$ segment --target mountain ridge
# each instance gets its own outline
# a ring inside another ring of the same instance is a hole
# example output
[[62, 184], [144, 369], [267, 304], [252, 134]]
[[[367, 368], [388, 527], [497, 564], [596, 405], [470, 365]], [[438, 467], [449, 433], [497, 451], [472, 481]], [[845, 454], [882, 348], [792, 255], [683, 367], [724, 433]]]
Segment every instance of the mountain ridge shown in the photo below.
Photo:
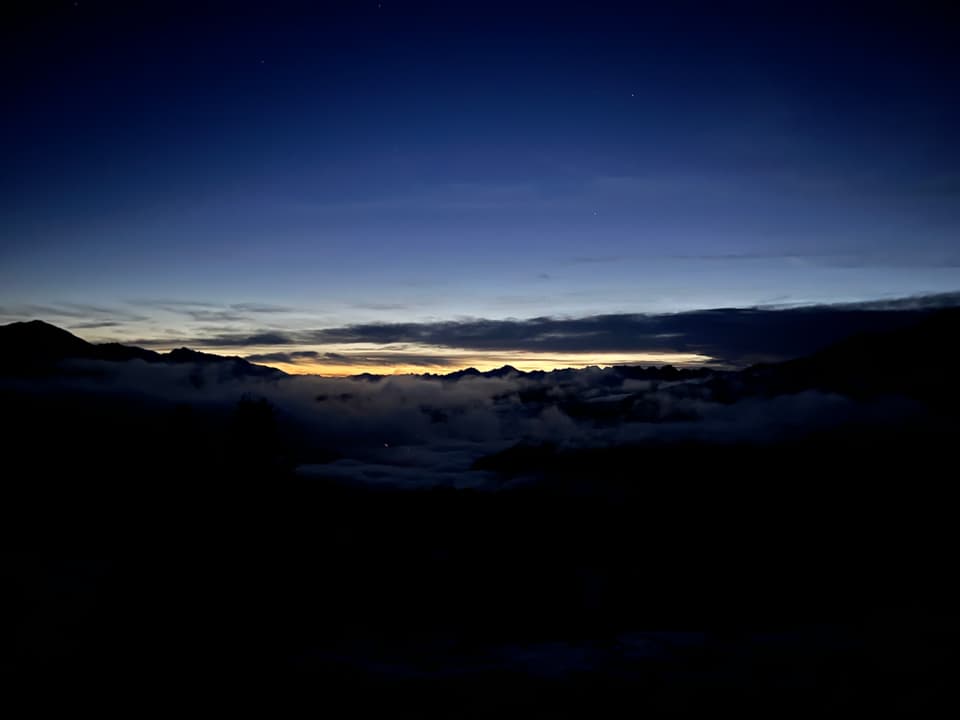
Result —
[[224, 356], [197, 351], [184, 347], [161, 353], [136, 346], [130, 346], [115, 342], [98, 344], [88, 342], [64, 329], [50, 323], [36, 319], [30, 321], [16, 322], [0, 326], [0, 372], [17, 375], [26, 374], [30, 375], [52, 371], [60, 361], [78, 359], [120, 362], [139, 360], [153, 364], [231, 364], [236, 374], [266, 377], [279, 377], [287, 375], [281, 370], [268, 366], [256, 364], [238, 356]]
[[[735, 377], [738, 388], [735, 394], [784, 394], [814, 387], [850, 394], [872, 394], [882, 387], [911, 394], [935, 395], [952, 374], [960, 344], [960, 309], [943, 309], [905, 328], [856, 334], [808, 355], [775, 363], [759, 363], [737, 371], [721, 370], [709, 367], [679, 368], [669, 365], [617, 365], [609, 369], [624, 379], [670, 381], [701, 379], [719, 383], [717, 390], [722, 396], [728, 390], [720, 385]], [[90, 343], [64, 329], [40, 319], [0, 325], [0, 372], [7, 374], [34, 374], [52, 371], [61, 360], [86, 359], [116, 362], [139, 360], [153, 364], [231, 364], [236, 374], [264, 377], [282, 377], [288, 374], [277, 368], [252, 362], [239, 356], [224, 356], [183, 347], [164, 353], [114, 342], [99, 344]], [[446, 374], [422, 373], [416, 376], [454, 382], [463, 378], [560, 377], [578, 372], [588, 372], [591, 368], [523, 371], [508, 364], [498, 368], [482, 371], [470, 366]], [[379, 381], [392, 375], [363, 373], [349, 377], [358, 380]]]

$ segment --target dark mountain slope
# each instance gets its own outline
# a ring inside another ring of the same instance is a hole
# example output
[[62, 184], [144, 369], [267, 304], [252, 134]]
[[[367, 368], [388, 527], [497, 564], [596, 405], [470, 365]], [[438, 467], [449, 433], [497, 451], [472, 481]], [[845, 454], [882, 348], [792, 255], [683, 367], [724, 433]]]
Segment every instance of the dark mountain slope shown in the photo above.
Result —
[[139, 360], [150, 363], [221, 365], [229, 367], [233, 375], [265, 377], [286, 375], [278, 369], [255, 364], [236, 356], [222, 356], [180, 348], [164, 354], [134, 346], [128, 346], [117, 343], [91, 344], [60, 328], [39, 320], [0, 325], [0, 374], [13, 375], [40, 375], [55, 372], [59, 363], [66, 360], [98, 360], [112, 362]]
[[96, 347], [62, 329], [39, 320], [14, 323], [0, 327], [0, 367], [4, 372], [54, 363], [65, 358], [95, 358], [99, 355]]
[[748, 394], [760, 393], [770, 395], [791, 393], [814, 389], [860, 398], [894, 394], [908, 396], [934, 406], [943, 407], [957, 400], [957, 388], [954, 377], [957, 369], [957, 353], [960, 348], [960, 310], [950, 309], [933, 314], [910, 326], [889, 331], [859, 334], [839, 342], [809, 356], [770, 365], [757, 365], [742, 371], [738, 376]]

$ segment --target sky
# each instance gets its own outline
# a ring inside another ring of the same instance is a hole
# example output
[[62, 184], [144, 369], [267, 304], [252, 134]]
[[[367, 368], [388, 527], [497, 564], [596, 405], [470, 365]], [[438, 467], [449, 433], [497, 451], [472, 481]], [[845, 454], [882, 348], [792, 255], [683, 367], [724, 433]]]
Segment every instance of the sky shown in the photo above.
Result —
[[876, 5], [868, 14], [836, 3], [760, 4], [499, 2], [127, 3], [70, 1], [16, 3], [1, 23], [3, 113], [0, 118], [0, 322], [43, 318], [92, 341], [123, 341], [163, 350], [180, 346], [258, 357], [291, 371], [338, 374], [513, 365], [525, 369], [635, 362], [694, 364], [713, 358], [695, 342], [545, 343], [478, 343], [436, 328], [500, 328], [508, 339], [535, 330], [555, 339], [592, 321], [630, 333], [637, 328], [609, 318], [662, 317], [719, 308], [778, 308], [878, 302], [960, 291], [960, 83], [956, 17], [911, 3]]

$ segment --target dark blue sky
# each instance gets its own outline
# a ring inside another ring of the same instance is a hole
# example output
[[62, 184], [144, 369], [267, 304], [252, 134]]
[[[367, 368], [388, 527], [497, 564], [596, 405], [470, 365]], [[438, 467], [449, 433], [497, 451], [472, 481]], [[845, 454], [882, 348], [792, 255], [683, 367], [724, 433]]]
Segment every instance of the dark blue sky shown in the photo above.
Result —
[[0, 251], [0, 309], [9, 320], [36, 316], [85, 329], [87, 338], [160, 339], [262, 329], [321, 328], [353, 323], [676, 311], [700, 308], [865, 300], [960, 290], [959, 50], [956, 18], [905, 4], [862, 12], [806, 3], [797, 12], [761, 5], [518, 2], [112, 3], [28, 3], [4, 22]]

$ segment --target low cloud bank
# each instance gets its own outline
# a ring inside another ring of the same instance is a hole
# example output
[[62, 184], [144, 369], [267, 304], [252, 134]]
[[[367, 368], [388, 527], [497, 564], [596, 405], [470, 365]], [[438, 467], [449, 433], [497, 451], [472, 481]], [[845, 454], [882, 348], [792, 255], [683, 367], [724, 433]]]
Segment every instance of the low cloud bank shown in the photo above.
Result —
[[[392, 351], [389, 355], [366, 351], [367, 365], [402, 363], [415, 366], [442, 366], [449, 363], [446, 352], [562, 354], [620, 354], [669, 353], [705, 356], [724, 366], [743, 367], [756, 362], [782, 360], [809, 354], [856, 333], [884, 331], [908, 326], [940, 309], [960, 306], [960, 292], [863, 303], [793, 307], [722, 308], [667, 314], [608, 314], [577, 318], [540, 317], [525, 319], [475, 319], [405, 323], [365, 323], [315, 329], [256, 328], [243, 333], [232, 329], [176, 340], [181, 344], [229, 351], [239, 348], [258, 348], [252, 360], [295, 363], [309, 359], [303, 352], [318, 352], [313, 359], [335, 364], [339, 356], [324, 352], [322, 348], [374, 347]], [[145, 346], [170, 345], [170, 339], [145, 339], [134, 342]], [[399, 357], [393, 352], [414, 347], [422, 350]], [[351, 351], [350, 361], [358, 361]]]
[[498, 377], [464, 375], [454, 380], [435, 377], [401, 376], [344, 379], [296, 376], [274, 378], [236, 377], [209, 366], [150, 364], [136, 360], [127, 362], [71, 361], [64, 364], [64, 373], [53, 378], [0, 381], [1, 390], [51, 396], [80, 394], [100, 403], [133, 398], [143, 413], [177, 405], [219, 417], [227, 416], [243, 398], [263, 399], [272, 407], [282, 439], [297, 439], [293, 459], [302, 475], [409, 486], [444, 485], [459, 487], [493, 487], [502, 481], [493, 471], [476, 469], [477, 460], [517, 445], [571, 450], [685, 442], [752, 444], [771, 443], [837, 427], [871, 427], [903, 422], [922, 412], [912, 401], [894, 396], [858, 400], [815, 389], [773, 396], [743, 388], [738, 375], [718, 373], [676, 381], [638, 378], [615, 368], [524, 375], [510, 372]]

